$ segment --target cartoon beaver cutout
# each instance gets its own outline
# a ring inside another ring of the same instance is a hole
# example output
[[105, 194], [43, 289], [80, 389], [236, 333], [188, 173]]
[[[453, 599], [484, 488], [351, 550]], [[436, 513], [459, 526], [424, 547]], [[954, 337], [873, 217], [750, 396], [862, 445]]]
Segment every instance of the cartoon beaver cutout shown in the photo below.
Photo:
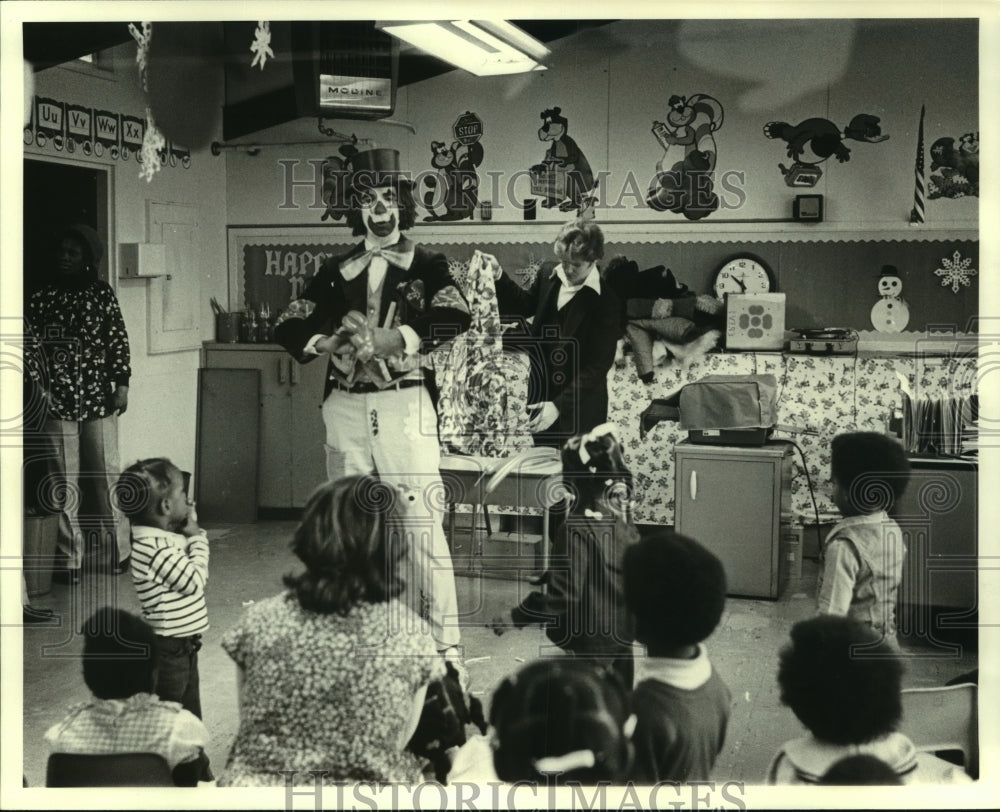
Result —
[[664, 154], [656, 165], [656, 174], [648, 190], [646, 204], [657, 211], [670, 211], [681, 214], [691, 220], [702, 219], [718, 209], [720, 202], [713, 189], [714, 172], [717, 160], [717, 149], [714, 133], [722, 126], [724, 114], [721, 104], [711, 96], [698, 93], [689, 98], [676, 95], [671, 96], [668, 102], [670, 108], [666, 123], [654, 121], [652, 131], [658, 142], [664, 149]]
[[[841, 132], [833, 122], [823, 118], [809, 118], [794, 126], [785, 122], [775, 121], [766, 123], [762, 129], [767, 138], [784, 140], [788, 146], [787, 155], [796, 162], [791, 167], [779, 166], [789, 185], [814, 185], [822, 173], [816, 165], [834, 156], [842, 163], [850, 160], [850, 149], [842, 143], [844, 138], [869, 143], [878, 143], [888, 139], [888, 135], [882, 135], [878, 117], [868, 114], [859, 114], [853, 117], [849, 125]], [[795, 182], [797, 178], [811, 178], [811, 183]]]
[[543, 207], [550, 208], [558, 205], [560, 211], [569, 211], [579, 209], [588, 195], [596, 186], [590, 165], [586, 157], [573, 138], [567, 135], [568, 120], [562, 116], [560, 106], [542, 111], [540, 116], [544, 123], [538, 131], [538, 140], [550, 143], [542, 162], [531, 167], [532, 183], [532, 193], [545, 198], [542, 203]]
[[[484, 152], [482, 145], [476, 141], [466, 147], [456, 140], [449, 146], [443, 142], [431, 141], [431, 164], [436, 172], [422, 176], [421, 181], [424, 187], [423, 204], [430, 214], [422, 219], [427, 222], [471, 219], [478, 204], [479, 177], [476, 169], [483, 162]], [[437, 208], [439, 204], [444, 206], [444, 212], [439, 214]]]

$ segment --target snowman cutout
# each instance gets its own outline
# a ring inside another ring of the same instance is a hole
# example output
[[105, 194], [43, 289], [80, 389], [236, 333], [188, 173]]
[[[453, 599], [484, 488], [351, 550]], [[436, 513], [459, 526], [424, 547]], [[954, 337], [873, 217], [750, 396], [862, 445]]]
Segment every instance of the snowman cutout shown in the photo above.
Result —
[[902, 281], [895, 266], [887, 265], [882, 268], [878, 284], [878, 291], [882, 297], [873, 307], [871, 311], [871, 321], [876, 331], [890, 333], [897, 333], [905, 329], [909, 319], [909, 310], [907, 304], [900, 296], [902, 289]]

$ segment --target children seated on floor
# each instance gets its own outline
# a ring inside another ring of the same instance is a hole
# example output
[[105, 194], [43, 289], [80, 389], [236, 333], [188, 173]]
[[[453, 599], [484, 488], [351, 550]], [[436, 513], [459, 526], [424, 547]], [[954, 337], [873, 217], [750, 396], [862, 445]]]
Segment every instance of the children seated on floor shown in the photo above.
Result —
[[827, 536], [821, 547], [817, 605], [818, 613], [850, 616], [870, 626], [891, 646], [897, 648], [895, 608], [906, 549], [900, 527], [887, 513], [903, 493], [909, 481], [910, 464], [902, 445], [890, 437], [872, 431], [835, 435], [831, 449], [831, 477], [833, 484], [833, 500], [843, 517]]
[[474, 736], [455, 753], [448, 783], [533, 782], [541, 785], [594, 784], [601, 782], [622, 784], [629, 780], [633, 753], [630, 739], [636, 722], [629, 709], [627, 692], [616, 674], [585, 660], [555, 656], [532, 661], [502, 682], [493, 695], [489, 714], [490, 736]]
[[64, 720], [50, 728], [45, 735], [51, 753], [102, 754], [151, 753], [162, 756], [172, 771], [177, 786], [196, 786], [208, 765], [204, 750], [209, 737], [202, 722], [178, 703], [160, 700], [153, 692], [158, 661], [156, 639], [150, 626], [140, 618], [120, 609], [103, 606], [84, 623], [83, 674], [85, 683], [93, 695], [91, 700], [72, 707]]
[[885, 762], [903, 784], [967, 783], [972, 780], [958, 767], [917, 750], [905, 733], [897, 730], [902, 714], [901, 694], [902, 662], [885, 640], [869, 626], [853, 618], [823, 615], [794, 624], [790, 634], [791, 642], [781, 651], [777, 678], [782, 700], [809, 731], [808, 735], [784, 743], [772, 761], [766, 776], [767, 784], [820, 784], [823, 777], [842, 757], [867, 754]]
[[692, 539], [664, 530], [651, 534], [624, 552], [624, 597], [635, 618], [636, 640], [646, 646], [646, 657], [637, 659], [636, 684], [632, 697], [632, 708], [638, 719], [634, 737], [635, 763], [631, 778], [639, 784], [653, 784], [662, 781], [706, 781], [725, 740], [731, 705], [731, 693], [710, 661], [703, 642], [719, 624], [725, 605], [726, 587], [725, 570], [717, 557]]
[[548, 639], [568, 653], [617, 671], [626, 688], [631, 688], [634, 673], [632, 620], [622, 592], [622, 557], [629, 546], [638, 540], [638, 531], [627, 517], [632, 477], [624, 462], [616, 427], [604, 423], [586, 434], [570, 438], [561, 449], [563, 483], [571, 497], [568, 514], [555, 533], [549, 563], [546, 591], [533, 591], [505, 617], [494, 618], [490, 625], [498, 636], [510, 627], [521, 628], [531, 623], [545, 623]]

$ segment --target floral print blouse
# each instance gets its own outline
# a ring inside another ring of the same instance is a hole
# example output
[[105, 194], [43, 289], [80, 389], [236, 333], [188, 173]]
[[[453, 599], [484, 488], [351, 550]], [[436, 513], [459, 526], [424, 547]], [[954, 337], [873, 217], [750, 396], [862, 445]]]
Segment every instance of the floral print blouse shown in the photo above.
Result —
[[290, 591], [255, 603], [222, 639], [222, 646], [244, 672], [240, 725], [224, 771], [217, 779], [218, 786], [246, 786], [285, 785], [284, 771], [295, 771], [292, 783], [313, 785], [311, 770], [327, 771], [323, 783], [342, 781], [417, 782], [421, 779], [422, 761], [399, 746], [398, 737], [410, 719], [416, 689], [445, 674], [444, 663], [425, 624], [409, 608], [395, 600], [376, 604], [362, 603], [352, 608], [347, 616], [316, 613], [303, 609]]
[[27, 318], [45, 356], [46, 376], [41, 383], [50, 396], [49, 407], [53, 417], [71, 422], [108, 417], [112, 412], [110, 400], [116, 386], [128, 385], [131, 374], [128, 336], [115, 293], [106, 282], [96, 280], [77, 287], [47, 286], [33, 294], [28, 304]]

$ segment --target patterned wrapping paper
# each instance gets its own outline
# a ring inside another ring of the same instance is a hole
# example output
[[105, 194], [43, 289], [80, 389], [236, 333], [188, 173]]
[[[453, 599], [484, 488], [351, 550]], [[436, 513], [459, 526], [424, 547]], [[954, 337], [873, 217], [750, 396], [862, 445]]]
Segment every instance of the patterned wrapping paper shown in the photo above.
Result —
[[[609, 420], [619, 426], [626, 460], [636, 479], [635, 522], [670, 526], [674, 516], [673, 446], [688, 436], [674, 421], [662, 421], [640, 438], [640, 415], [653, 398], [666, 398], [685, 384], [711, 374], [740, 375], [772, 373], [778, 382], [777, 424], [818, 431], [816, 435], [775, 430], [774, 438], [796, 441], [804, 455], [822, 522], [836, 520], [837, 512], [832, 500], [829, 478], [831, 438], [845, 431], [887, 431], [889, 420], [902, 401], [898, 374], [903, 374], [912, 390], [923, 398], [968, 396], [975, 392], [977, 361], [975, 355], [926, 357], [918, 356], [813, 356], [766, 353], [712, 353], [686, 367], [672, 363], [656, 367], [657, 383], [647, 386], [638, 381], [632, 361], [609, 372]], [[797, 522], [811, 524], [816, 520], [801, 457], [797, 452], [793, 455], [792, 510]], [[523, 414], [527, 375], [507, 377], [508, 408]], [[498, 409], [493, 411], [491, 420], [505, 422]], [[456, 375], [452, 385], [463, 379]]]
[[452, 276], [461, 288], [470, 308], [471, 321], [469, 330], [453, 341], [447, 354], [436, 353], [432, 362], [439, 388], [439, 435], [443, 453], [492, 458], [506, 457], [532, 446], [526, 409], [528, 364], [524, 355], [503, 351], [502, 332], [492, 272], [476, 253], [468, 263], [452, 263]]

